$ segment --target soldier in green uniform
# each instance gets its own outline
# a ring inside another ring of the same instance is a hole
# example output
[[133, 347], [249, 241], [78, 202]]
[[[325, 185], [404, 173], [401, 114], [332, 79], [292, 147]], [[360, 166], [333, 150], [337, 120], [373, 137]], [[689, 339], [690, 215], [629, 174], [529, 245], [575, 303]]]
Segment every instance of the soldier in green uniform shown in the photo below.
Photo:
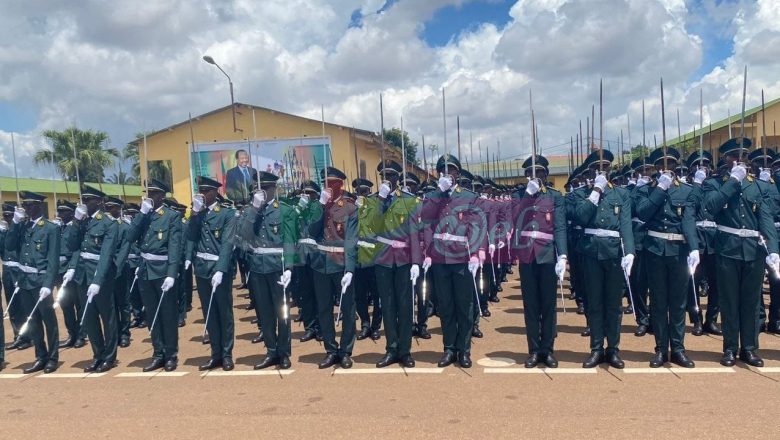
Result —
[[[126, 271], [127, 271], [126, 278], [130, 284], [128, 296], [133, 318], [129, 328], [142, 328], [146, 327], [143, 304], [141, 299], [137, 273], [140, 263], [140, 251], [137, 242], [128, 242], [126, 233], [125, 239], [129, 244]], [[133, 203], [129, 203], [125, 205], [123, 221], [129, 226], [135, 216], [139, 214], [140, 205]]]
[[165, 197], [163, 205], [175, 211], [180, 215], [181, 221], [182, 236], [181, 245], [181, 264], [178, 272], [179, 274], [174, 286], [178, 312], [177, 323], [178, 327], [185, 327], [187, 314], [191, 310], [192, 290], [192, 278], [191, 263], [193, 258], [191, 242], [186, 239], [186, 233], [188, 222], [186, 215], [187, 207], [181, 204], [173, 197]]
[[[361, 331], [356, 335], [356, 340], [363, 340], [370, 336], [372, 340], [378, 340], [380, 336], [380, 331], [382, 319], [381, 303], [377, 288], [374, 264], [378, 249], [375, 238], [371, 216], [377, 209], [378, 199], [376, 194], [369, 194], [373, 183], [365, 179], [359, 178], [353, 180], [352, 185], [356, 193], [356, 201], [358, 208], [358, 253], [355, 277], [355, 299], [357, 313], [361, 321]], [[369, 304], [373, 304], [373, 309], [371, 315], [369, 311]]]
[[82, 189], [82, 198], [85, 205], [78, 205], [74, 215], [76, 220], [78, 249], [72, 255], [67, 270], [63, 276], [63, 285], [72, 281], [76, 284], [80, 302], [85, 309], [84, 325], [93, 350], [93, 362], [85, 368], [84, 372], [106, 372], [116, 365], [118, 338], [116, 305], [114, 296], [116, 268], [114, 261], [118, 247], [118, 222], [111, 219], [101, 210], [106, 195], [97, 189], [85, 185]]
[[314, 286], [312, 264], [314, 258], [317, 254], [316, 243], [315, 239], [310, 236], [309, 227], [314, 221], [314, 216], [319, 214], [319, 209], [316, 203], [320, 196], [321, 188], [316, 182], [309, 180], [301, 184], [302, 193], [295, 208], [298, 220], [297, 231], [298, 235], [297, 252], [297, 257], [293, 272], [293, 290], [298, 296], [299, 313], [305, 329], [300, 341], [305, 342], [314, 339], [321, 341], [320, 327], [318, 317], [318, 309]]
[[694, 294], [688, 282], [700, 262], [698, 238], [695, 221], [695, 199], [691, 186], [680, 181], [674, 173], [679, 159], [679, 152], [672, 147], [655, 149], [648, 159], [660, 173], [655, 181], [638, 189], [640, 196], [635, 198], [637, 205], [635, 210], [640, 220], [646, 223], [647, 233], [643, 243], [647, 267], [652, 269], [647, 272], [650, 294], [650, 304], [656, 344], [655, 353], [649, 363], [651, 368], [659, 368], [669, 361], [685, 368], [692, 368], [696, 365], [686, 354], [684, 344], [686, 299]]
[[[19, 273], [18, 253], [14, 250], [6, 249], [4, 245], [2, 251], [3, 270], [2, 279], [3, 289], [5, 290], [6, 300], [9, 305], [7, 312], [9, 316], [14, 337], [13, 341], [7, 348], [13, 350], [13, 349], [22, 350], [30, 348], [32, 344], [28, 336], [19, 334], [19, 330], [24, 323], [26, 318], [23, 313], [21, 302], [18, 296], [18, 290], [17, 281]], [[2, 204], [3, 218], [7, 225], [11, 225], [17, 202], [6, 202]], [[11, 301], [16, 291], [17, 297]]]
[[751, 366], [763, 366], [763, 361], [756, 353], [758, 346], [758, 328], [757, 323], [764, 269], [764, 260], [777, 275], [780, 262], [778, 254], [778, 236], [773, 222], [774, 202], [747, 173], [746, 167], [740, 161], [751, 145], [750, 140], [734, 138], [721, 145], [719, 151], [730, 171], [729, 175], [723, 175], [720, 185], [714, 185], [705, 180], [704, 197], [706, 209], [714, 215], [717, 225], [716, 254], [717, 279], [723, 323], [723, 355], [720, 361], [723, 366], [733, 366], [739, 349], [739, 359]]
[[42, 203], [46, 196], [22, 190], [20, 194], [23, 209], [16, 209], [5, 242], [6, 250], [16, 251], [19, 257], [18, 293], [24, 315], [32, 317], [20, 329], [20, 333], [27, 331], [35, 347], [36, 360], [33, 365], [22, 371], [27, 375], [43, 370], [47, 374], [56, 371], [58, 367], [58, 324], [53, 305], [52, 291], [58, 274], [60, 246], [60, 233], [57, 225], [44, 219]]
[[[522, 165], [525, 175], [529, 179], [525, 190], [513, 202], [511, 218], [515, 221], [512, 243], [514, 254], [518, 256], [520, 264], [520, 276], [529, 355], [525, 362], [525, 368], [534, 368], [541, 362], [550, 368], [558, 368], [558, 363], [553, 354], [553, 347], [556, 334], [556, 294], [559, 280], [563, 280], [567, 262], [566, 219], [566, 211], [564, 199], [560, 192], [546, 185], [549, 161], [543, 156], [537, 154], [534, 161], [529, 157]], [[535, 179], [531, 170], [536, 167]]]
[[[773, 275], [769, 277], [770, 287], [770, 300], [768, 318], [768, 322], [766, 326], [766, 331], [776, 335], [780, 334], [780, 277]], [[780, 155], [773, 151], [773, 158], [771, 162], [771, 177], [770, 182], [773, 182], [776, 188], [780, 191]], [[780, 214], [776, 214], [774, 219], [775, 223], [775, 227], [780, 237]]]
[[138, 274], [138, 281], [144, 306], [150, 326], [155, 325], [152, 329], [153, 360], [142, 370], [148, 372], [163, 368], [167, 371], [174, 371], [178, 365], [178, 317], [177, 300], [173, 289], [181, 263], [181, 217], [177, 212], [163, 206], [163, 201], [169, 189], [165, 184], [155, 179], [150, 179], [147, 188], [147, 198], [141, 203], [140, 214], [133, 219], [128, 235], [129, 242], [138, 242], [141, 259]]
[[580, 175], [582, 171], [581, 166], [574, 169], [566, 185], [567, 192], [565, 196], [565, 204], [567, 223], [567, 247], [570, 256], [568, 259], [570, 274], [570, 286], [573, 298], [577, 306], [576, 314], [585, 315], [585, 308], [584, 281], [582, 271], [582, 266], [581, 255], [577, 250], [576, 245], [582, 237], [582, 227], [576, 224], [573, 220], [573, 214], [576, 203], [576, 198], [585, 196], [580, 189], [585, 185], [580, 180]]
[[408, 369], [416, 365], [411, 353], [411, 345], [414, 309], [414, 286], [420, 274], [419, 266], [421, 262], [420, 229], [415, 226], [420, 224], [420, 201], [412, 194], [402, 190], [397, 186], [403, 168], [394, 161], [386, 161], [378, 165], [377, 170], [385, 179], [379, 187], [376, 203], [370, 208], [368, 218], [376, 235], [377, 252], [375, 262], [376, 281], [381, 303], [386, 339], [385, 355], [375, 364], [378, 369], [397, 363]]
[[[352, 278], [356, 267], [358, 222], [356, 205], [343, 198], [343, 185], [347, 175], [332, 166], [321, 170], [320, 175], [326, 186], [322, 191], [318, 202], [311, 203], [313, 221], [309, 227], [310, 236], [316, 240], [317, 251], [312, 260], [313, 277], [319, 321], [327, 355], [318, 365], [320, 369], [328, 368], [338, 363], [344, 369], [352, 368], [353, 362], [351, 357], [355, 339], [355, 304]], [[340, 341], [336, 343], [336, 335], [333, 315], [334, 297], [341, 298], [339, 306], [342, 329]]]
[[632, 175], [626, 188], [629, 192], [632, 200], [632, 226], [634, 237], [636, 256], [629, 278], [631, 288], [629, 294], [633, 295], [631, 301], [637, 326], [634, 335], [640, 337], [645, 336], [648, 332], [652, 333], [650, 309], [648, 305], [648, 268], [645, 260], [644, 241], [647, 231], [646, 223], [638, 217], [637, 207], [647, 194], [643, 189], [650, 181], [649, 175], [653, 164], [648, 164], [641, 158], [637, 158], [631, 164]]
[[122, 218], [122, 210], [124, 203], [121, 199], [109, 196], [104, 204], [109, 219], [117, 224], [116, 254], [114, 256], [115, 274], [113, 291], [116, 312], [119, 347], [125, 348], [130, 345], [130, 324], [131, 308], [129, 298], [129, 288], [133, 278], [128, 278], [128, 256], [130, 252], [130, 243], [127, 239], [127, 232], [130, 226]]
[[211, 354], [209, 361], [198, 367], [200, 371], [211, 370], [221, 366], [226, 372], [235, 368], [232, 356], [234, 341], [234, 324], [231, 269], [232, 257], [235, 239], [235, 224], [236, 214], [234, 210], [220, 206], [217, 199], [218, 189], [223, 185], [210, 177], [200, 176], [197, 180], [199, 194], [193, 198], [192, 211], [186, 231], [187, 248], [194, 250], [194, 261], [191, 265], [196, 278], [196, 285], [203, 312], [207, 314], [206, 328], [209, 335]]
[[425, 257], [423, 261], [423, 270], [432, 269], [436, 294], [436, 307], [442, 325], [444, 352], [438, 363], [438, 367], [445, 367], [457, 361], [462, 368], [469, 368], [473, 365], [470, 357], [471, 339], [475, 320], [476, 294], [476, 275], [480, 265], [478, 255], [486, 249], [486, 234], [487, 222], [485, 213], [476, 207], [477, 194], [456, 184], [462, 167], [456, 157], [446, 154], [438, 159], [436, 169], [440, 176], [437, 190], [430, 193], [424, 204], [421, 224], [425, 225]]
[[[622, 369], [625, 365], [619, 354], [620, 329], [623, 312], [621, 306], [625, 276], [631, 272], [635, 252], [631, 222], [631, 201], [627, 190], [615, 187], [608, 183], [607, 171], [613, 159], [611, 151], [592, 151], [585, 162], [588, 173], [584, 177], [594, 179], [587, 198], [579, 198], [574, 209], [574, 221], [585, 229], [583, 237], [577, 248], [583, 255], [583, 264], [588, 324], [590, 328], [590, 344], [591, 354], [583, 363], [583, 368], [593, 368], [604, 362], [615, 368]], [[605, 337], [608, 343], [605, 355], [604, 346]]]
[[80, 348], [85, 345], [86, 329], [81, 327], [80, 320], [83, 310], [75, 283], [62, 283], [63, 277], [67, 271], [73, 254], [81, 244], [78, 232], [78, 224], [73, 221], [76, 205], [66, 200], [58, 200], [57, 205], [57, 217], [53, 221], [60, 226], [61, 234], [61, 242], [60, 249], [58, 279], [60, 286], [56, 300], [61, 310], [68, 334], [67, 339], [60, 342], [60, 348]]

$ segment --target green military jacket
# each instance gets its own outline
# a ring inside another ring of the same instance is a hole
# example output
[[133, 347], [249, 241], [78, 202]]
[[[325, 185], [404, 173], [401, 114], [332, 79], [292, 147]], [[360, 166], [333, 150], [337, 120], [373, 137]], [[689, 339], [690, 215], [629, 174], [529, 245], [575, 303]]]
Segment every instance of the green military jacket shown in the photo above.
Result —
[[638, 186], [633, 184], [626, 187], [626, 189], [629, 193], [632, 203], [632, 229], [634, 236], [634, 241], [636, 252], [642, 251], [644, 246], [644, 241], [647, 234], [647, 228], [644, 221], [639, 216], [637, 212], [637, 207], [642, 199], [647, 196], [647, 192], [644, 188], [648, 185]]
[[59, 274], [62, 275], [68, 270], [73, 253], [79, 248], [80, 240], [78, 226], [75, 221], [70, 221], [68, 224], [61, 226], [61, 240], [59, 262]]
[[377, 245], [373, 222], [374, 217], [381, 211], [381, 207], [378, 195], [375, 193], [363, 198], [363, 204], [357, 208], [358, 218], [358, 233], [357, 268], [373, 267], [375, 263], [376, 257], [380, 249]]
[[244, 210], [244, 214], [249, 221], [242, 222], [240, 236], [248, 238], [247, 254], [252, 272], [263, 274], [278, 273], [293, 267], [296, 259], [295, 248], [298, 238], [296, 226], [298, 222], [296, 210], [286, 203], [275, 200], [270, 200], [258, 210], [249, 204]]
[[191, 244], [194, 254], [194, 260], [191, 260], [195, 276], [201, 278], [211, 278], [218, 271], [224, 274], [230, 273], [234, 246], [236, 242], [235, 229], [237, 217], [235, 210], [221, 207], [217, 202], [212, 208], [207, 208], [197, 213], [192, 213], [187, 226], [187, 241]]
[[129, 232], [132, 221], [126, 218], [122, 220], [127, 226], [128, 224], [128, 229], [125, 234], [126, 240], [128, 243], [128, 249], [127, 262], [130, 269], [135, 270], [140, 266], [140, 249], [137, 242], [129, 240]]
[[6, 236], [5, 246], [7, 250], [17, 251], [19, 258], [19, 263], [17, 275], [15, 279], [20, 289], [31, 290], [38, 289], [42, 287], [53, 288], [59, 270], [60, 236], [59, 226], [47, 220], [40, 218], [34, 221], [27, 221], [17, 224], [12, 224]]
[[447, 192], [443, 192], [438, 189], [427, 194], [423, 206], [422, 223], [425, 227], [424, 232], [424, 254], [432, 259], [432, 264], [459, 264], [468, 263], [471, 257], [476, 257], [479, 250], [487, 251], [488, 221], [488, 214], [478, 206], [478, 195], [474, 192], [456, 185]]
[[[640, 220], [644, 221], [648, 232], [644, 239], [644, 250], [660, 256], [679, 256], [686, 255], [692, 250], [698, 250], [699, 246], [695, 220], [696, 203], [691, 186], [681, 182], [675, 178], [668, 190], [664, 191], [654, 183], [642, 186], [636, 192], [642, 196], [634, 198], [636, 204], [635, 210]], [[676, 237], [661, 238], [651, 235], [649, 231], [683, 236], [685, 240], [667, 239]]]
[[128, 265], [128, 258], [131, 246], [127, 236], [130, 226], [120, 218], [112, 218], [112, 220], [117, 223], [117, 251], [114, 258], [114, 262], [116, 269], [116, 278], [120, 278], [123, 274], [125, 266]]
[[182, 259], [181, 250], [182, 230], [181, 215], [174, 210], [163, 206], [146, 214], [139, 213], [132, 221], [128, 234], [129, 240], [138, 243], [141, 258], [138, 274], [139, 279], [150, 280], [155, 280], [166, 277], [177, 279]]
[[358, 224], [357, 208], [354, 202], [341, 197], [337, 197], [324, 205], [316, 201], [312, 202], [312, 222], [309, 227], [309, 233], [317, 242], [316, 252], [311, 260], [312, 269], [325, 274], [355, 271], [357, 258]]
[[517, 256], [521, 264], [552, 264], [556, 262], [558, 255], [568, 255], [568, 249], [566, 230], [566, 208], [564, 198], [561, 193], [553, 188], [542, 186], [537, 194], [532, 196], [524, 191], [517, 198], [513, 199], [512, 217], [515, 221], [512, 242], [513, 254]]
[[415, 196], [397, 188], [389, 194], [387, 199], [383, 199], [377, 195], [370, 211], [368, 220], [377, 237], [376, 242], [375, 264], [384, 267], [401, 266], [411, 264], [422, 264], [422, 252], [420, 246], [421, 238], [421, 200]]
[[[578, 199], [574, 211], [574, 221], [585, 229], [582, 239], [578, 243], [578, 251], [588, 257], [596, 258], [600, 260], [620, 258], [624, 255], [635, 253], [631, 216], [632, 206], [628, 191], [622, 188], [614, 187], [610, 182], [601, 195], [598, 205], [594, 205], [588, 198], [593, 186], [582, 187], [583, 197]], [[600, 236], [588, 234], [588, 230], [598, 230], [617, 231], [621, 237]]]
[[[774, 202], [767, 194], [763, 193], [760, 187], [751, 176], [747, 176], [741, 183], [736, 179], [724, 175], [718, 184], [714, 184], [711, 179], [705, 180], [703, 189], [706, 209], [715, 216], [715, 220], [719, 227], [725, 227], [741, 230], [748, 230], [757, 231], [765, 238], [769, 253], [778, 253], [778, 236], [773, 222]], [[758, 238], [737, 235], [723, 231], [719, 229], [716, 236], [715, 245], [716, 254], [726, 257], [746, 261], [752, 261], [764, 257], [766, 253]]]
[[312, 237], [309, 229], [313, 222], [321, 215], [321, 211], [318, 200], [308, 202], [304, 207], [297, 203], [293, 206], [296, 212], [297, 220], [296, 230], [298, 237], [298, 241], [296, 244], [296, 258], [295, 265], [311, 265], [312, 259], [317, 255], [316, 240]]
[[113, 280], [114, 273], [109, 280], [108, 273], [115, 268], [114, 261], [118, 247], [118, 223], [103, 212], [98, 209], [92, 216], [88, 216], [80, 221], [74, 220], [77, 230], [78, 249], [72, 254], [68, 268], [75, 270], [73, 281], [80, 284], [86, 285], [93, 284], [102, 285]]
[[705, 182], [709, 182], [713, 185], [720, 185], [720, 180], [716, 177], [708, 177], [703, 183], [692, 183], [692, 194], [695, 204], [695, 218], [697, 225], [697, 229], [699, 249], [702, 254], [711, 255], [715, 253], [715, 240], [718, 229], [714, 226], [715, 222], [715, 218], [713, 214], [707, 210], [704, 200], [704, 193], [703, 186]]
[[575, 222], [573, 221], [576, 204], [579, 199], [588, 196], [582, 190], [583, 187], [573, 189], [565, 195], [565, 206], [567, 222], [567, 230], [568, 248], [569, 252], [577, 251], [576, 246], [583, 233], [583, 228]]

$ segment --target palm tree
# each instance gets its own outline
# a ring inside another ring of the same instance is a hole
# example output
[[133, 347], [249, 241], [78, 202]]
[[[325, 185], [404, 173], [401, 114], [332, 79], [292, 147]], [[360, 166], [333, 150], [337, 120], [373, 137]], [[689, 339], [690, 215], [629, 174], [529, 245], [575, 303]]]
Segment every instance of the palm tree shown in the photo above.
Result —
[[102, 181], [104, 168], [111, 166], [120, 153], [114, 148], [102, 148], [104, 143], [108, 143], [108, 134], [102, 131], [82, 130], [75, 127], [71, 127], [63, 131], [49, 130], [43, 132], [44, 138], [48, 139], [51, 145], [51, 149], [44, 149], [35, 153], [33, 159], [36, 164], [53, 164], [63, 179], [71, 181], [77, 180], [77, 173], [80, 183], [85, 181], [98, 182]]
[[119, 171], [119, 172], [107, 177], [106, 180], [107, 183], [117, 184], [124, 185], [135, 185], [138, 180], [134, 177], [129, 175], [123, 171]]

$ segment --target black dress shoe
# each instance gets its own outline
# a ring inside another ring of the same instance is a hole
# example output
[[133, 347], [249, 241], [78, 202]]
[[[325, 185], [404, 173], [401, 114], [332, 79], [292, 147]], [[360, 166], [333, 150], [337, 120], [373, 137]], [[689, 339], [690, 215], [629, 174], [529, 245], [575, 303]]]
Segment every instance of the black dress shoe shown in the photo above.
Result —
[[585, 313], [584, 305], [582, 304], [578, 304], [577, 307], [576, 314], [580, 315], [584, 315]]
[[24, 374], [30, 374], [43, 370], [45, 367], [46, 363], [41, 360], [36, 360], [34, 364], [30, 367], [26, 369], [22, 370]]
[[524, 364], [525, 368], [535, 368], [539, 363], [539, 357], [537, 353], [531, 353], [526, 359]]
[[45, 366], [44, 371], [43, 369], [44, 374], [49, 374], [55, 372], [58, 368], [58, 362], [52, 361], [48, 361]]
[[629, 305], [624, 310], [624, 314], [633, 314], [634, 312], [633, 307]]
[[398, 363], [399, 359], [395, 356], [391, 354], [388, 353], [383, 356], [376, 364], [377, 369], [378, 368], [383, 368], [393, 364]]
[[207, 332], [204, 337], [202, 339], [202, 343], [203, 345], [207, 345], [210, 344], [210, 338]]
[[664, 363], [668, 361], [668, 356], [665, 351], [657, 350], [654, 355], [649, 362], [650, 368], [658, 368], [663, 367]]
[[318, 368], [320, 369], [324, 369], [329, 368], [335, 365], [339, 362], [339, 359], [337, 355], [333, 354], [327, 354], [325, 358], [318, 364]]
[[285, 370], [291, 368], [291, 362], [288, 356], [284, 355], [280, 357], [279, 363], [279, 367], [280, 369]]
[[708, 321], [704, 323], [703, 328], [704, 333], [710, 334], [713, 335], [722, 336], [722, 331], [717, 325], [717, 324], [711, 321]]
[[381, 337], [380, 332], [378, 329], [371, 331], [371, 339], [375, 341], [379, 340]]
[[222, 361], [217, 359], [212, 358], [206, 363], [199, 366], [199, 371], [207, 371], [212, 370], [222, 365]]
[[224, 357], [222, 361], [222, 367], [224, 371], [232, 371], [235, 367], [234, 360], [230, 357]]
[[306, 342], [316, 338], [316, 332], [313, 330], [306, 330], [305, 332], [300, 339], [300, 342]]
[[484, 309], [481, 312], [482, 317], [490, 317], [491, 315], [491, 313], [488, 308]]
[[496, 303], [500, 302], [500, 299], [495, 295], [491, 295], [488, 300], [491, 302]]
[[316, 333], [316, 334], [315, 338], [317, 342], [323, 342], [324, 339], [321, 333]]
[[[363, 340], [369, 337], [371, 331], [369, 327], [362, 327], [359, 333], [357, 334], [356, 339], [359, 340]], [[313, 339], [313, 334], [312, 337]]]
[[261, 331], [258, 335], [251, 340], [251, 343], [254, 344], [260, 343], [264, 341], [264, 336], [262, 332]]
[[[502, 286], [500, 284], [496, 286], [497, 293], [498, 292], [502, 292], [503, 290]], [[502, 280], [501, 283], [506, 282], [506, 280]]]
[[739, 359], [749, 365], [755, 367], [763, 367], [764, 363], [762, 359], [756, 355], [753, 351], [746, 350], [742, 350], [739, 355]]
[[767, 324], [766, 322], [762, 322], [759, 327], [759, 333], [762, 333], [767, 331]]
[[178, 360], [175, 358], [171, 358], [166, 361], [165, 360], [164, 369], [167, 372], [171, 372], [177, 369], [178, 364]]
[[407, 368], [414, 368], [416, 364], [414, 359], [413, 359], [411, 355], [406, 355], [401, 358], [401, 359], [400, 363], [402, 367]]
[[731, 351], [725, 351], [723, 355], [720, 360], [720, 364], [727, 367], [731, 367], [735, 365], [736, 361], [734, 353]]
[[95, 371], [97, 373], [104, 373], [110, 370], [115, 366], [114, 362], [105, 361], [100, 364]]
[[590, 327], [585, 327], [585, 329], [579, 334], [583, 337], [587, 337], [591, 336], [591, 332]]
[[445, 351], [443, 355], [439, 361], [438, 362], [438, 367], [443, 368], [448, 366], [454, 363], [456, 359], [456, 354], [450, 351]]
[[672, 353], [671, 358], [671, 362], [675, 364], [684, 368], [695, 368], [695, 363], [687, 355], [685, 351], [680, 351]]
[[157, 370], [163, 367], [165, 363], [162, 359], [158, 358], [154, 358], [150, 364], [143, 368], [142, 372], [149, 372]]
[[353, 364], [353, 362], [350, 356], [348, 355], [344, 355], [343, 357], [342, 355], [340, 362], [340, 366], [344, 369], [348, 369], [352, 368]]
[[599, 351], [593, 351], [590, 355], [582, 364], [583, 368], [593, 368], [597, 366], [605, 361], [605, 357], [603, 352]]
[[701, 321], [697, 321], [693, 323], [693, 326], [691, 334], [694, 336], [702, 336], [704, 332], [703, 331], [703, 327]]
[[622, 369], [626, 366], [625, 365], [624, 361], [622, 360], [617, 352], [611, 352], [606, 356], [606, 360], [609, 365], [614, 368], [618, 369]]
[[0, 372], [2, 372], [5, 367], [5, 361], [2, 359], [0, 359]]
[[299, 315], [292, 321], [296, 323], [304, 321], [303, 320], [302, 315], [299, 314]]
[[648, 333], [647, 332], [648, 329], [646, 325], [640, 324], [634, 333], [635, 336], [640, 337], [644, 336]]
[[279, 364], [279, 358], [274, 356], [268, 356], [259, 363], [254, 366], [254, 369], [257, 370], [264, 369], [269, 367], [274, 366]]
[[247, 283], [243, 283], [241, 284], [236, 288], [239, 290], [247, 289]]
[[478, 338], [482, 338], [483, 337], [483, 333], [482, 332], [478, 326], [474, 326], [472, 330], [472, 337]]
[[469, 354], [463, 353], [459, 353], [458, 358], [458, 362], [462, 369], [463, 368], [471, 368], [472, 366], [472, 362]]
[[557, 360], [554, 356], [552, 352], [551, 352], [546, 355], [546, 356], [543, 361], [545, 365], [549, 368], [558, 368], [559, 365]]
[[76, 341], [76, 337], [68, 337], [65, 341], [61, 341], [59, 344], [59, 348], [70, 348], [74, 346]]
[[252, 319], [250, 323], [254, 325], [254, 324], [258, 324], [259, 320], [260, 319], [255, 318], [253, 319]]
[[30, 341], [24, 340], [22, 341], [21, 341], [17, 344], [16, 349], [20, 351], [23, 350], [25, 350], [31, 347], [32, 347], [32, 343]]
[[121, 337], [119, 343], [119, 347], [124, 348], [126, 348], [130, 346], [130, 339], [127, 337]]
[[186, 320], [184, 319], [179, 319], [178, 322], [178, 327], [184, 327], [186, 324]]
[[83, 338], [78, 338], [75, 342], [73, 346], [73, 348], [77, 348], [76, 349], [86, 346], [86, 340]]
[[92, 373], [96, 371], [98, 367], [102, 364], [102, 360], [93, 360], [91, 364], [90, 364], [82, 370], [86, 373]]
[[254, 305], [250, 303], [251, 304], [246, 305], [244, 308], [244, 310], [254, 310]]
[[420, 338], [427, 339], [431, 339], [431, 334], [428, 332], [427, 327], [423, 326], [420, 326], [418, 330], [418, 335]]

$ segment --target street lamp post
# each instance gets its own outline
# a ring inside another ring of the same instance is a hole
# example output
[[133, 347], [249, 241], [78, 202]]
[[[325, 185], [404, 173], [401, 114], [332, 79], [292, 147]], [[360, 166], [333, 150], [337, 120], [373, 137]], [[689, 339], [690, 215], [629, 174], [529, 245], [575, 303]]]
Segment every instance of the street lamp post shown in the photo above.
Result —
[[234, 98], [233, 85], [232, 81], [230, 77], [215, 61], [210, 55], [205, 55], [201, 58], [206, 62], [213, 65], [219, 69], [227, 78], [229, 82], [230, 93], [231, 101], [231, 106], [234, 132], [237, 132], [236, 119], [235, 105]]

